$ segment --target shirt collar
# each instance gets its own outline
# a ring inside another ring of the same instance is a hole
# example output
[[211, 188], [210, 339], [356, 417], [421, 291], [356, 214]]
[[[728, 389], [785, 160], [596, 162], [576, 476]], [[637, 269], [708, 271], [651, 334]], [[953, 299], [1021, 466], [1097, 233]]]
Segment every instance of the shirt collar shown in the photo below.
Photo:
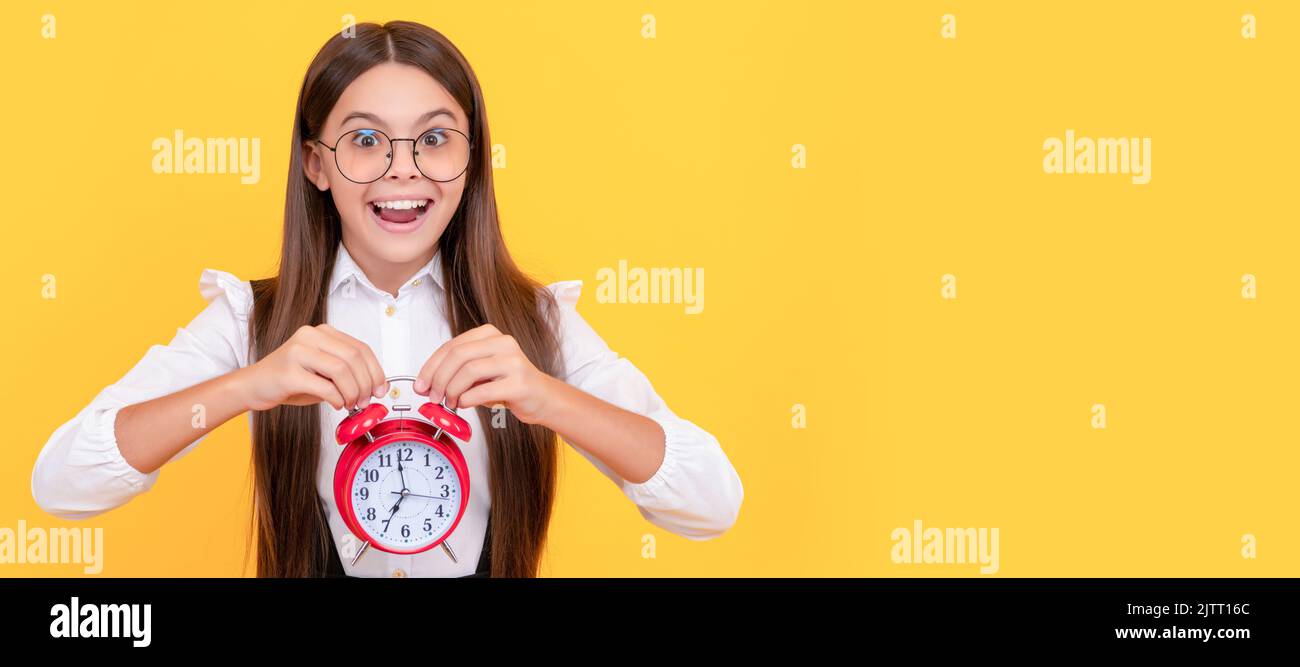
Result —
[[[329, 285], [329, 291], [331, 295], [337, 288], [351, 277], [359, 283], [376, 292], [388, 294], [374, 286], [347, 250], [341, 240], [338, 245], [333, 269]], [[415, 280], [427, 281], [431, 279], [439, 288], [443, 288], [443, 283], [440, 246], [433, 258], [418, 271], [399, 289], [399, 293], [411, 289]]]

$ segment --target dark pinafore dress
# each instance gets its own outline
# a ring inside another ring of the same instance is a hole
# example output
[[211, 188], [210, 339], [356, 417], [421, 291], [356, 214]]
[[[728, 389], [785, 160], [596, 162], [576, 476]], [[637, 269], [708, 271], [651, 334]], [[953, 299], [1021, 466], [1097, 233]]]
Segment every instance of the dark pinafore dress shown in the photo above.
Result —
[[[464, 576], [461, 578], [476, 577], [490, 577], [491, 549], [491, 518], [487, 523], [486, 532], [481, 555], [474, 574]], [[345, 573], [341, 560], [332, 538], [328, 540], [330, 547], [330, 558], [325, 577], [343, 577], [354, 578]]]

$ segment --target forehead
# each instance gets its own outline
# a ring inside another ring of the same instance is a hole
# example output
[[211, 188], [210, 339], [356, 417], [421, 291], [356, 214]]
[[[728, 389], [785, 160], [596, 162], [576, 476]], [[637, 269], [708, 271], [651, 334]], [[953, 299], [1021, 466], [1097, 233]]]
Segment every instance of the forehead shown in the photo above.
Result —
[[[468, 122], [465, 112], [445, 88], [424, 70], [414, 66], [399, 63], [387, 62], [374, 67], [354, 79], [344, 90], [328, 117], [325, 127], [338, 130], [347, 116], [354, 112], [364, 112], [377, 116], [383, 121], [381, 129], [403, 132], [415, 132], [428, 128], [416, 126], [434, 124], [468, 130]], [[454, 120], [445, 114], [439, 115], [432, 121], [416, 123], [422, 115], [444, 107], [452, 112]], [[348, 127], [376, 125], [373, 121], [354, 119], [348, 122]]]

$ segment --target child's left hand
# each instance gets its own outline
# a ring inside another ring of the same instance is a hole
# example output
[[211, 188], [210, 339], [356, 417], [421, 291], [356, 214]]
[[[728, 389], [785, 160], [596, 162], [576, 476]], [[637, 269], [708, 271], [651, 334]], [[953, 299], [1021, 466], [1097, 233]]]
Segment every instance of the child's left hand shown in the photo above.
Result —
[[501, 333], [494, 325], [486, 324], [460, 334], [440, 346], [428, 359], [418, 374], [414, 389], [417, 394], [425, 395], [437, 404], [446, 395], [446, 405], [452, 409], [486, 405], [504, 404], [523, 423], [536, 424], [543, 418], [555, 379], [537, 369], [523, 352], [513, 337]]

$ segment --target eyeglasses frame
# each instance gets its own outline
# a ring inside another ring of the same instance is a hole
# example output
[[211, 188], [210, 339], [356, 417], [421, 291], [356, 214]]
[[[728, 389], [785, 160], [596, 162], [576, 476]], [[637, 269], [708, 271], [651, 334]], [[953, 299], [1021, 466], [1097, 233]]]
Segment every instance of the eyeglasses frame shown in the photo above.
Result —
[[[450, 130], [466, 138], [471, 156], [474, 146], [474, 140], [463, 132], [455, 128], [443, 127], [431, 127], [414, 138], [391, 138], [384, 132], [376, 128], [359, 128], [347, 131], [340, 135], [333, 146], [324, 143], [318, 138], [312, 139], [322, 146], [330, 150], [334, 155], [336, 166], [340, 174], [353, 183], [362, 184], [368, 184], [380, 180], [391, 170], [393, 163], [393, 146], [400, 141], [412, 141], [412, 159], [417, 169], [423, 177], [432, 181], [441, 183], [454, 181], [467, 171], [470, 162], [454, 177], [444, 180], [433, 179], [423, 172], [418, 163], [418, 152], [415, 142], [435, 130]], [[381, 175], [369, 181], [357, 181], [348, 176], [339, 165], [337, 147], [346, 136], [364, 130], [368, 130], [379, 134], [389, 141], [390, 151], [387, 156], [388, 165]]]

